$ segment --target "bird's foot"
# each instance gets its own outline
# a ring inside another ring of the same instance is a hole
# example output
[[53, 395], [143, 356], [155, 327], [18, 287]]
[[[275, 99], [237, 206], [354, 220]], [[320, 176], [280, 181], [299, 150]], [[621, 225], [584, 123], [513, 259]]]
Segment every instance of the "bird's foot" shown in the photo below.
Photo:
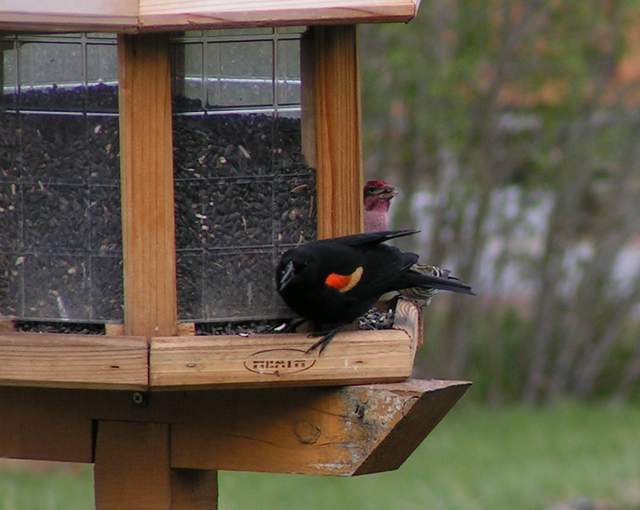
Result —
[[334, 337], [340, 332], [342, 328], [336, 328], [327, 332], [316, 332], [307, 336], [321, 336], [321, 338], [305, 351], [308, 354], [319, 348], [318, 355], [321, 355], [324, 350], [329, 344]]

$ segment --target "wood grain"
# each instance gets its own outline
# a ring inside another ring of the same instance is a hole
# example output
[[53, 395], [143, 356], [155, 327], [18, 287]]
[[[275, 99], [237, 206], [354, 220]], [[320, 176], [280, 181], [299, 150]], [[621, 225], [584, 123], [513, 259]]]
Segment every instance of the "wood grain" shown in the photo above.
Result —
[[96, 510], [121, 510], [125, 509], [146, 510], [171, 510], [170, 447], [169, 424], [100, 421], [98, 425], [96, 442], [94, 480]]
[[306, 355], [306, 350], [316, 339], [303, 334], [269, 335], [257, 335], [245, 338], [239, 336], [157, 337], [151, 339], [150, 364], [150, 384], [153, 389], [169, 389], [241, 387], [260, 387], [351, 384], [370, 382], [399, 381], [410, 377], [415, 353], [415, 341], [403, 330], [381, 330], [377, 331], [346, 331], [338, 334], [321, 355], [316, 351]]
[[[190, 469], [225, 469], [249, 471], [346, 475], [393, 469], [402, 462], [468, 388], [469, 383], [456, 381], [411, 380], [401, 383], [338, 387], [320, 387], [225, 391], [164, 392], [152, 394], [147, 407], [133, 407], [130, 394], [125, 392], [80, 390], [52, 390], [37, 388], [0, 388], [0, 457], [91, 462], [92, 424], [99, 420], [98, 431], [104, 422], [123, 420], [142, 423], [162, 423], [171, 425], [171, 467]], [[377, 461], [366, 461], [375, 454]], [[96, 463], [101, 461], [96, 451]]]
[[[12, 333], [16, 331], [15, 323], [13, 320], [9, 319], [4, 319], [0, 320], [0, 333]], [[2, 83], [0, 79], [0, 81], [0, 86]]]
[[124, 336], [124, 330], [125, 332], [124, 324], [120, 323], [105, 323], [105, 334], [109, 336]]
[[363, 215], [362, 192], [361, 115], [360, 110], [357, 32], [355, 25], [341, 26], [317, 26], [312, 28], [309, 36], [313, 41], [313, 51], [305, 50], [302, 55], [314, 62], [314, 68], [311, 74], [313, 79], [314, 106], [318, 200], [318, 237], [325, 238], [356, 233], [362, 230]]
[[44, 2], [26, 2], [22, 0], [4, 0], [0, 5], [0, 28], [8, 30], [41, 30], [52, 31], [87, 30], [133, 31], [137, 29], [138, 24], [139, 4], [138, 0], [86, 0], [79, 2], [68, 0], [48, 0]]
[[[92, 422], [85, 404], [90, 404], [89, 395], [100, 395], [104, 392], [92, 390], [67, 390], [0, 386], [0, 457], [17, 459], [48, 460], [67, 462], [91, 462], [93, 454], [93, 443]], [[83, 395], [84, 399], [78, 399], [78, 395]]]
[[[467, 389], [469, 383], [413, 380], [403, 383], [384, 385], [369, 385], [340, 388], [301, 388], [286, 390], [264, 390], [259, 393], [237, 392], [220, 392], [225, 396], [224, 413], [210, 413], [197, 420], [172, 424], [172, 465], [182, 467], [208, 467], [213, 469], [330, 475], [350, 475], [394, 469], [407, 458], [420, 441], [430, 432]], [[205, 406], [200, 392], [192, 392], [191, 396]]]
[[177, 310], [176, 292], [174, 201], [171, 91], [168, 35], [120, 35], [118, 40], [120, 111], [121, 181], [122, 205], [125, 312], [125, 333], [129, 335], [172, 335], [176, 333]]
[[[177, 319], [172, 123], [169, 39], [167, 35], [118, 36], [119, 60], [120, 114], [125, 308], [125, 334], [160, 335], [176, 335]], [[169, 508], [176, 510], [191, 508], [217, 508], [217, 473], [209, 471], [197, 472], [190, 476], [172, 472], [169, 462], [167, 425], [156, 425], [139, 433], [134, 425], [122, 426], [99, 421], [98, 427], [108, 431], [106, 443], [121, 452], [131, 444], [131, 435], [143, 434], [144, 444], [133, 445], [131, 456], [111, 457], [106, 452], [102, 457], [96, 456], [96, 480], [101, 473], [101, 481], [96, 483], [97, 508]], [[133, 469], [129, 465], [140, 461], [142, 470], [148, 469], [149, 473], [139, 474], [137, 467]], [[206, 492], [203, 485], [211, 483], [211, 490]]]
[[160, 30], [169, 27], [203, 26], [212, 27], [268, 25], [304, 25], [318, 23], [359, 23], [393, 21], [408, 21], [414, 17], [417, 11], [417, 2], [413, 0], [321, 0], [313, 2], [308, 0], [267, 1], [255, 0], [240, 0], [234, 3], [223, 0], [140, 0], [140, 26], [142, 30], [151, 29]]
[[416, 16], [419, 0], [321, 0], [314, 2], [307, 0], [280, 0], [276, 1], [242, 0], [232, 3], [221, 0], [89, 0], [79, 3], [68, 0], [48, 0], [44, 2], [27, 2], [16, 0], [4, 0], [0, 7], [0, 27], [7, 30], [88, 31], [111, 31], [124, 32], [161, 31], [254, 26], [310, 25], [317, 24], [391, 22], [407, 22]]
[[66, 388], [133, 389], [145, 389], [148, 383], [148, 373], [147, 358], [148, 345], [145, 338], [127, 337], [129, 338], [100, 336], [15, 333], [13, 334], [0, 334], [0, 385], [36, 386]]
[[405, 331], [414, 341], [412, 344], [412, 357], [415, 358], [415, 353], [423, 344], [423, 312], [415, 302], [399, 297], [396, 307], [394, 318], [394, 329], [399, 329]]

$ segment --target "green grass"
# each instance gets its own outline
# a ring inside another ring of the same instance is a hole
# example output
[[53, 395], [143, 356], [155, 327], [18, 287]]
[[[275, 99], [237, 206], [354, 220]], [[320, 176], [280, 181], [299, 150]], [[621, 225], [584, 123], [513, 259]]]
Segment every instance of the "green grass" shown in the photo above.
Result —
[[[398, 471], [352, 479], [236, 473], [221, 473], [221, 510], [319, 509], [468, 510], [476, 509], [507, 510], [547, 509], [555, 503], [584, 497], [606, 501], [625, 509], [640, 509], [640, 407], [609, 408], [604, 406], [564, 404], [536, 412], [517, 406], [496, 411], [467, 404], [463, 401]], [[0, 510], [71, 510], [91, 508], [90, 475], [86, 473], [80, 476], [62, 472], [51, 474], [0, 473]]]
[[27, 471], [18, 462], [15, 467], [5, 468], [0, 472], [0, 510], [84, 510], [93, 508], [92, 497], [92, 483], [91, 472], [89, 468], [84, 469], [79, 473], [67, 469], [52, 467], [52, 470], [33, 472]]

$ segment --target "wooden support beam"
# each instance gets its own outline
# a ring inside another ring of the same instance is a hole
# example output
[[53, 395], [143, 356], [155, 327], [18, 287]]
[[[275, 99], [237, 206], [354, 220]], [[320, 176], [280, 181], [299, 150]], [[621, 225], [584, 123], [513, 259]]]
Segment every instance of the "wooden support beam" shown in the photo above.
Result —
[[352, 475], [390, 470], [398, 467], [444, 416], [468, 387], [468, 383], [414, 380], [399, 384], [355, 386], [323, 391], [319, 388], [291, 390], [285, 394], [280, 390], [264, 390], [259, 398], [245, 394], [230, 395], [225, 413], [202, 416], [197, 422], [179, 423], [172, 426], [172, 466], [230, 470], [312, 474], [319, 475]]
[[120, 105], [120, 134], [125, 313], [125, 335], [175, 335], [177, 319], [173, 163], [172, 124], [169, 39], [168, 34], [157, 35], [120, 35], [118, 42]]
[[[311, 163], [315, 162], [317, 173], [318, 207], [318, 238], [325, 238], [356, 233], [362, 230], [363, 215], [362, 192], [362, 162], [357, 31], [355, 25], [312, 27], [304, 36], [302, 44], [303, 118], [303, 148]], [[315, 145], [309, 140], [309, 136], [315, 137]]]
[[13, 333], [15, 334], [0, 334], [0, 385], [39, 386], [55, 388], [141, 389], [146, 389], [148, 385], [148, 344], [146, 338], [136, 337], [114, 337], [81, 335]]
[[[171, 430], [171, 467], [183, 469], [218, 469], [330, 475], [351, 475], [395, 469], [440, 420], [468, 388], [469, 383], [453, 381], [411, 380], [404, 383], [339, 387], [321, 387], [254, 390], [170, 392], [152, 393], [146, 406], [135, 406], [127, 392], [84, 390], [48, 390], [36, 388], [0, 388], [0, 457], [92, 462], [92, 423], [98, 422], [99, 431], [104, 421], [121, 421], [170, 424]], [[200, 482], [194, 482], [192, 494], [200, 494]], [[194, 475], [196, 481], [213, 475]]]
[[[93, 440], [92, 421], [83, 405], [88, 399], [89, 395], [94, 393], [101, 395], [102, 391], [88, 390], [82, 391], [16, 387], [0, 387], [0, 458], [7, 458], [72, 462], [91, 462], [93, 454]], [[77, 399], [79, 395], [83, 396], [82, 400]]]
[[119, 422], [101, 421], [98, 426], [96, 442], [94, 480], [96, 510], [121, 510], [125, 509], [146, 510], [171, 510], [170, 445], [169, 426], [165, 424]]

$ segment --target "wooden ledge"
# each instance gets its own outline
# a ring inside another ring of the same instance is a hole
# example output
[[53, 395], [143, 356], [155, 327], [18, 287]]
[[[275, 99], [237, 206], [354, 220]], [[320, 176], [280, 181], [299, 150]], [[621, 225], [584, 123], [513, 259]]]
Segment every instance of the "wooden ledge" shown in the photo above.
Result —
[[181, 389], [235, 387], [241, 388], [254, 387], [353, 384], [368, 382], [401, 381], [410, 376], [413, 363], [413, 340], [403, 331], [389, 330], [385, 331], [350, 331], [338, 335], [320, 356], [317, 351], [307, 354], [306, 349], [317, 339], [309, 338], [305, 334], [285, 335], [258, 335], [246, 338], [237, 336], [152, 338], [150, 356], [150, 384], [153, 389]]
[[317, 351], [307, 354], [306, 350], [318, 339], [302, 334], [253, 335], [249, 337], [233, 336], [162, 337], [152, 338], [150, 344], [150, 388], [168, 390], [234, 387], [240, 388], [259, 387], [338, 385], [401, 381], [410, 377], [420, 336], [418, 308], [410, 301], [399, 301], [396, 311], [395, 329], [371, 331], [346, 331], [338, 334], [321, 355]]
[[371, 331], [346, 331], [338, 334], [321, 355], [317, 351], [307, 354], [306, 350], [317, 340], [304, 334], [285, 334], [241, 336], [184, 336], [151, 338], [149, 342], [144, 337], [21, 333], [0, 334], [0, 385], [79, 389], [164, 390], [341, 385], [403, 381], [411, 375], [417, 346], [421, 337], [419, 310], [412, 302], [400, 301], [396, 309], [394, 329]]
[[121, 389], [145, 389], [148, 384], [148, 343], [144, 337], [119, 337], [84, 335], [22, 333], [0, 334], [0, 385], [11, 386], [36, 386], [54, 388]]

